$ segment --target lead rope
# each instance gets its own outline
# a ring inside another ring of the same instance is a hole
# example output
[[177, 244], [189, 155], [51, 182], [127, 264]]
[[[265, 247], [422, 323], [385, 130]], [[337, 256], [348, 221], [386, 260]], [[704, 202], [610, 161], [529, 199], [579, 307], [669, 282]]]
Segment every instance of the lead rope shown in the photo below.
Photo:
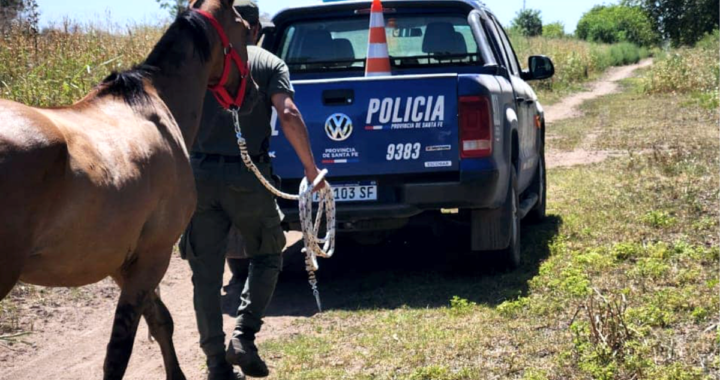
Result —
[[[324, 180], [327, 174], [327, 170], [322, 170], [314, 182], [310, 185], [307, 178], [303, 178], [300, 186], [298, 195], [284, 193], [274, 187], [262, 174], [253, 162], [248, 152], [246, 141], [242, 134], [239, 119], [238, 110], [231, 109], [238, 146], [241, 153], [241, 158], [248, 169], [252, 171], [265, 188], [277, 197], [299, 202], [299, 216], [304, 243], [304, 247], [302, 251], [305, 255], [305, 263], [309, 281], [319, 312], [323, 312], [315, 273], [319, 268], [317, 257], [328, 258], [333, 257], [335, 246], [335, 198], [330, 186], [326, 181], [324, 189], [318, 191], [319, 204], [317, 213], [314, 222], [312, 217], [313, 201], [313, 189]], [[318, 237], [324, 212], [326, 223], [326, 236], [322, 238]]]

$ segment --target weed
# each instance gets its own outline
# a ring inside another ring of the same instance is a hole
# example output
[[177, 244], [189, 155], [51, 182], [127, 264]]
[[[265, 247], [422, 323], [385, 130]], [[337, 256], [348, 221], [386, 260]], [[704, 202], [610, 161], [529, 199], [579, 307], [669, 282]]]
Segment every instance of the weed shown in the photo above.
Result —
[[677, 219], [671, 216], [669, 212], [663, 211], [651, 211], [646, 214], [642, 217], [641, 221], [655, 228], [664, 228], [673, 226], [677, 223]]
[[631, 243], [622, 242], [614, 245], [611, 251], [616, 260], [623, 261], [635, 259], [641, 255], [643, 251], [643, 248], [637, 244]]
[[469, 300], [465, 299], [455, 296], [450, 300], [450, 314], [454, 316], [461, 316], [466, 315], [472, 312], [477, 305], [475, 302], [467, 301]]
[[694, 308], [691, 313], [691, 315], [696, 322], [699, 323], [705, 321], [709, 315], [709, 311], [705, 308], [701, 306]]
[[506, 301], [501, 304], [497, 306], [497, 311], [505, 317], [513, 317], [520, 313], [524, 309], [525, 309], [529, 302], [529, 299], [526, 297], [521, 297], [515, 300]]
[[670, 266], [663, 261], [655, 258], [643, 258], [638, 261], [635, 266], [630, 272], [630, 276], [640, 279], [650, 279], [655, 280], [660, 278], [666, 274], [670, 270]]
[[546, 371], [533, 369], [527, 369], [523, 375], [523, 376], [522, 380], [547, 380], [549, 379]]

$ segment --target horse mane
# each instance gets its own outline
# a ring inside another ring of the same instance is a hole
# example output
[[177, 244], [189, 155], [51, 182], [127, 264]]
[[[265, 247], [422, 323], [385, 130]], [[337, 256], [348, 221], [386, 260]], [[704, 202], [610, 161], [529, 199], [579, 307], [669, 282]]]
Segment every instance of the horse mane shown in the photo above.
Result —
[[150, 98], [146, 90], [144, 80], [153, 78], [153, 75], [161, 71], [161, 65], [169, 64], [175, 67], [179, 67], [185, 59], [186, 50], [189, 39], [194, 49], [194, 53], [198, 55], [203, 62], [207, 61], [211, 54], [210, 27], [204, 18], [198, 13], [191, 10], [186, 10], [180, 14], [170, 26], [144, 62], [128, 70], [120, 72], [114, 71], [96, 87], [98, 97], [111, 95], [112, 96], [122, 97], [127, 104], [134, 107], [147, 103]]

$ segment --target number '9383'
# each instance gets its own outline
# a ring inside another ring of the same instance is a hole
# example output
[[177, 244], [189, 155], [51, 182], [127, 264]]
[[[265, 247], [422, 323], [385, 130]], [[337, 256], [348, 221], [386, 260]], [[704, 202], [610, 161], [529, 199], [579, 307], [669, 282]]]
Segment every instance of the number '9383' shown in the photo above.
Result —
[[388, 145], [386, 157], [387, 161], [415, 160], [420, 157], [421, 149], [421, 143], [405, 143], [407, 144], [400, 143], [397, 144], [392, 144]]

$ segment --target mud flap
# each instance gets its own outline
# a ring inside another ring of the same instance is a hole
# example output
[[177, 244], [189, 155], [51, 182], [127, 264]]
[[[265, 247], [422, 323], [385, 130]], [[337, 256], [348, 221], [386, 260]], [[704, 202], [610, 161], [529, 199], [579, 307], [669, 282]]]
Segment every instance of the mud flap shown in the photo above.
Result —
[[492, 251], [504, 249], [509, 246], [512, 233], [512, 205], [510, 200], [511, 194], [509, 186], [504, 205], [496, 209], [486, 210], [472, 210], [471, 217], [471, 251]]

